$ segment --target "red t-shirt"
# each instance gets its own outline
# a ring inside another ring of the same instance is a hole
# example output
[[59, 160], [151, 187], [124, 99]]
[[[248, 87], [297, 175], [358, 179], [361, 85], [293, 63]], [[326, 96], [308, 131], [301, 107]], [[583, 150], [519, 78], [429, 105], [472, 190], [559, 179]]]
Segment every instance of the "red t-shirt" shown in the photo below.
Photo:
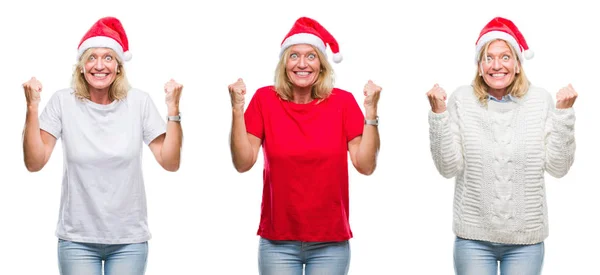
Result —
[[260, 225], [257, 234], [271, 240], [319, 241], [344, 241], [352, 237], [349, 221], [348, 172], [348, 142], [362, 133], [364, 125], [364, 116], [353, 95], [346, 91], [334, 88], [331, 95], [320, 103], [316, 100], [306, 104], [298, 104], [281, 99], [271, 85], [257, 90], [250, 102], [244, 116], [247, 132], [261, 139], [264, 153], [263, 190]]

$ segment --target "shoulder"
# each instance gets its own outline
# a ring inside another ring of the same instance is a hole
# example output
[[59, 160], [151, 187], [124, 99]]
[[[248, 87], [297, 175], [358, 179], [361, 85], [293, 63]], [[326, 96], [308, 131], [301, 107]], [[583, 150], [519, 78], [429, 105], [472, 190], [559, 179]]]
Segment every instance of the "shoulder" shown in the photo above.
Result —
[[331, 95], [331, 96], [346, 97], [353, 97], [353, 95], [352, 93], [347, 91], [343, 89], [337, 88], [333, 88]]
[[264, 86], [257, 89], [253, 95], [252, 98], [260, 101], [277, 99], [279, 97], [276, 91], [275, 90], [274, 86], [270, 85], [271, 86]]
[[131, 88], [127, 93], [125, 100], [128, 104], [141, 105], [145, 105], [149, 103], [149, 102], [153, 102], [152, 99], [151, 95], [147, 92], [136, 88]]
[[452, 96], [457, 97], [463, 98], [464, 97], [474, 96], [474, 90], [472, 86], [473, 85], [463, 85], [458, 87], [453, 91]]
[[259, 88], [255, 91], [255, 95], [262, 96], [270, 96], [277, 95], [277, 94], [273, 85], [268, 85], [270, 86], [264, 86]]
[[75, 97], [74, 92], [75, 91], [71, 88], [66, 88], [58, 90], [52, 94], [52, 97], [63, 99], [69, 98], [71, 97]]
[[127, 98], [138, 99], [145, 99], [150, 98], [150, 94], [142, 90], [135, 88], [131, 88], [127, 93]]
[[460, 86], [453, 91], [449, 96], [449, 102], [452, 101], [457, 101], [461, 102], [468, 101], [477, 101], [477, 99], [475, 96], [473, 87], [470, 85], [462, 85], [464, 86]]
[[526, 94], [527, 97], [530, 98], [540, 99], [547, 100], [552, 100], [552, 97], [550, 93], [545, 89], [537, 86], [531, 85], [529, 88], [529, 89]]
[[338, 88], [334, 88], [329, 96], [330, 100], [347, 102], [349, 101], [351, 102], [356, 100], [353, 94], [350, 92], [343, 89]]
[[75, 102], [76, 97], [72, 88], [65, 88], [56, 91], [51, 95], [49, 99], [48, 104], [54, 105], [58, 104], [62, 106], [70, 102]]

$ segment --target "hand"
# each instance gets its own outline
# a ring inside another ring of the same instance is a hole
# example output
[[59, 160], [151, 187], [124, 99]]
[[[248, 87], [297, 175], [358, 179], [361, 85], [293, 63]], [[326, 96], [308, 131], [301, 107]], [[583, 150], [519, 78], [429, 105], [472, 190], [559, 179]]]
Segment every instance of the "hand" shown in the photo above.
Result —
[[243, 109], [245, 102], [246, 87], [242, 79], [240, 77], [237, 81], [229, 85], [228, 88], [230, 94], [232, 107], [242, 108]]
[[166, 95], [165, 96], [165, 101], [167, 105], [169, 111], [173, 111], [174, 114], [168, 114], [171, 115], [177, 115], [179, 112], [179, 103], [183, 86], [183, 85], [176, 82], [175, 80], [171, 79], [170, 81], [165, 84], [164, 89]]
[[435, 84], [431, 90], [429, 90], [426, 94], [427, 96], [433, 112], [436, 113], [442, 113], [447, 110], [446, 109], [446, 104], [445, 102], [447, 98], [447, 95], [443, 88], [439, 87], [439, 85]]
[[364, 103], [365, 110], [367, 114], [372, 111], [376, 114], [377, 106], [380, 97], [380, 93], [382, 89], [380, 86], [378, 86], [370, 80], [365, 84], [363, 92], [365, 96]]
[[40, 101], [40, 93], [42, 89], [42, 85], [40, 81], [39, 81], [34, 77], [33, 76], [30, 80], [22, 84], [24, 91], [26, 99], [27, 105], [30, 106], [38, 106], [38, 105]]
[[567, 87], [562, 87], [556, 95], [557, 102], [556, 103], [556, 108], [559, 109], [565, 109], [570, 108], [573, 106], [576, 99], [578, 95], [576, 91], [574, 89], [570, 83]]

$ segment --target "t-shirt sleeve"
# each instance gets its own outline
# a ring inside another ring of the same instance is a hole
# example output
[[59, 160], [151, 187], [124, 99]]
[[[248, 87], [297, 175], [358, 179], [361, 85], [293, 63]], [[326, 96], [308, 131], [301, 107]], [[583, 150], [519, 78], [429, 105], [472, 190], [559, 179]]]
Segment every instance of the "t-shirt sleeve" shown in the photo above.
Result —
[[260, 90], [258, 90], [253, 96], [244, 114], [245, 125], [246, 127], [246, 131], [262, 140], [264, 137], [264, 123], [262, 111], [262, 98]]
[[62, 129], [62, 117], [61, 98], [57, 92], [52, 95], [39, 118], [40, 129], [45, 131], [54, 136], [57, 140], [61, 137]]
[[344, 120], [344, 124], [345, 134], [348, 142], [362, 134], [364, 127], [364, 116], [353, 94], [349, 93], [346, 99], [345, 106]]
[[166, 122], [162, 118], [159, 113], [151, 97], [148, 94], [145, 99], [142, 117], [143, 135], [143, 140], [146, 145], [148, 145], [157, 137], [162, 134], [166, 132]]

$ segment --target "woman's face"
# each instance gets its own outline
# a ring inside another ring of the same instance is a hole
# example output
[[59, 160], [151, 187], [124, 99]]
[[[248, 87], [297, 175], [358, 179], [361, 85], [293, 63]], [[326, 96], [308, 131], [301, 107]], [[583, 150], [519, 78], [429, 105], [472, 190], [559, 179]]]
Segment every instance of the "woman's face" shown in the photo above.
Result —
[[92, 88], [100, 90], [109, 88], [116, 78], [118, 67], [118, 63], [113, 51], [107, 48], [92, 48], [90, 57], [85, 61], [83, 74], [89, 86]]
[[506, 88], [514, 81], [516, 73], [519, 72], [517, 57], [513, 55], [511, 49], [505, 41], [501, 40], [496, 40], [490, 44], [487, 52], [487, 56], [483, 57], [480, 63], [480, 72], [485, 82], [491, 89], [499, 91], [506, 92]]
[[304, 88], [312, 86], [315, 83], [319, 76], [321, 63], [315, 49], [311, 45], [305, 44], [292, 45], [287, 58], [286, 72], [289, 79], [294, 86]]

